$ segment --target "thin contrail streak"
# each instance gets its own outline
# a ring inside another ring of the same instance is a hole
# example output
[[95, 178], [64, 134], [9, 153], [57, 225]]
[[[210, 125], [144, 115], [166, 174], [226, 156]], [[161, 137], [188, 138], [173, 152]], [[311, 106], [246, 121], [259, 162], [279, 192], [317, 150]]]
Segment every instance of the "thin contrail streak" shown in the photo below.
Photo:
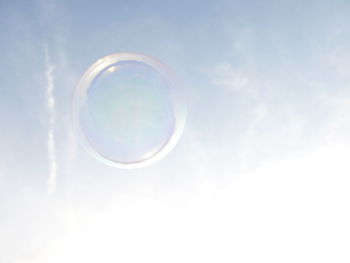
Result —
[[49, 168], [49, 175], [47, 188], [47, 192], [50, 194], [54, 192], [56, 187], [57, 169], [56, 149], [55, 136], [54, 132], [55, 130], [55, 122], [56, 114], [55, 107], [54, 88], [55, 90], [54, 83], [54, 70], [55, 68], [51, 61], [48, 45], [45, 42], [44, 46], [45, 62], [45, 69], [46, 67], [45, 74], [47, 83], [46, 94], [47, 104], [49, 119], [49, 124], [47, 141], [47, 145]]

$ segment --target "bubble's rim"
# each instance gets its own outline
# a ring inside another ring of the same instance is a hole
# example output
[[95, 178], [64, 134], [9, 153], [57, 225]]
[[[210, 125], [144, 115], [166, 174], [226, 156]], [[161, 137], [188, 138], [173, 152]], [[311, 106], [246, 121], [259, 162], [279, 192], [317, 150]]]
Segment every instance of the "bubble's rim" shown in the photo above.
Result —
[[[146, 167], [159, 161], [165, 157], [175, 146], [178, 142], [183, 132], [186, 120], [186, 107], [184, 99], [181, 92], [179, 83], [173, 72], [164, 64], [156, 58], [139, 53], [129, 52], [122, 52], [120, 53], [115, 53], [102, 57], [95, 62], [84, 72], [75, 88], [72, 103], [72, 116], [73, 130], [80, 143], [85, 150], [96, 159], [109, 166], [125, 169], [132, 169]], [[174, 111], [175, 121], [174, 132], [161, 148], [150, 156], [135, 162], [119, 162], [109, 159], [94, 149], [80, 127], [78, 113], [78, 108], [81, 103], [82, 93], [87, 90], [87, 89], [98, 74], [106, 68], [121, 61], [138, 61], [146, 64], [154, 68], [162, 74], [168, 77], [173, 85], [177, 98], [177, 102], [174, 106]]]

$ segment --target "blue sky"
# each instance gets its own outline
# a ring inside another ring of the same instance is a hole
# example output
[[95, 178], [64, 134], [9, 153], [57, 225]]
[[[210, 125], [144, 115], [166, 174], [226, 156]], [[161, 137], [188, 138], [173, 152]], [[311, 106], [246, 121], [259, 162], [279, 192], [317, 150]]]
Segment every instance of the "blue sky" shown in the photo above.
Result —
[[[350, 66], [350, 3], [346, 1], [138, 1], [33, 1], [0, 1], [0, 28], [2, 57], [0, 82], [0, 263], [76, 262], [258, 262], [349, 262], [349, 196]], [[186, 128], [178, 144], [166, 158], [148, 168], [124, 170], [106, 166], [87, 154], [77, 142], [71, 126], [71, 105], [74, 88], [83, 72], [99, 58], [115, 52], [139, 52], [158, 58], [176, 73], [185, 91], [188, 108]], [[54, 191], [47, 192], [53, 175]], [[50, 96], [54, 99], [54, 107], [47, 107]], [[50, 144], [49, 133], [55, 144]]]

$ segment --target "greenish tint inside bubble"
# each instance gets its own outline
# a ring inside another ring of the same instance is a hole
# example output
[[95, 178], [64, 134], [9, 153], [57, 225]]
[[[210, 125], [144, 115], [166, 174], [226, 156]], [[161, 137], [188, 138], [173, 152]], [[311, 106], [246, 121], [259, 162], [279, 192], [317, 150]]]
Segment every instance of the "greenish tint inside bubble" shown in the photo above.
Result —
[[183, 103], [179, 88], [176, 84], [169, 69], [156, 60], [147, 56], [128, 53], [120, 53], [103, 58], [90, 67], [79, 82], [74, 99], [73, 116], [75, 128], [80, 139], [87, 150], [100, 160], [108, 164], [119, 167], [128, 168], [142, 167], [154, 162], [165, 156], [175, 145], [183, 129], [185, 116]]

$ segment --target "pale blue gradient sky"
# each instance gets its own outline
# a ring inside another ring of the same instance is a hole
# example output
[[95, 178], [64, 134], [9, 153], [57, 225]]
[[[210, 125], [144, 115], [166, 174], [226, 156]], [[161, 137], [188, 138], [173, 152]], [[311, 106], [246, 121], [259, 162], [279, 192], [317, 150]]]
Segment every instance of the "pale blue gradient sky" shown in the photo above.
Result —
[[[0, 47], [2, 58], [0, 78], [0, 263], [75, 262], [154, 262], [290, 262], [348, 262], [350, 258], [345, 248], [349, 246], [349, 182], [350, 80], [350, 3], [345, 1], [86, 1], [0, 1]], [[73, 90], [82, 73], [99, 58], [112, 53], [125, 51], [143, 53], [156, 57], [173, 69], [185, 88], [188, 106], [187, 125], [179, 144], [165, 159], [149, 167], [135, 170], [121, 170], [103, 165], [82, 150], [72, 132], [70, 119]], [[54, 67], [55, 127], [57, 166], [57, 191], [49, 197], [46, 192], [49, 170], [47, 143], [49, 124], [46, 91], [47, 86], [44, 47], [47, 43], [51, 63]]]

